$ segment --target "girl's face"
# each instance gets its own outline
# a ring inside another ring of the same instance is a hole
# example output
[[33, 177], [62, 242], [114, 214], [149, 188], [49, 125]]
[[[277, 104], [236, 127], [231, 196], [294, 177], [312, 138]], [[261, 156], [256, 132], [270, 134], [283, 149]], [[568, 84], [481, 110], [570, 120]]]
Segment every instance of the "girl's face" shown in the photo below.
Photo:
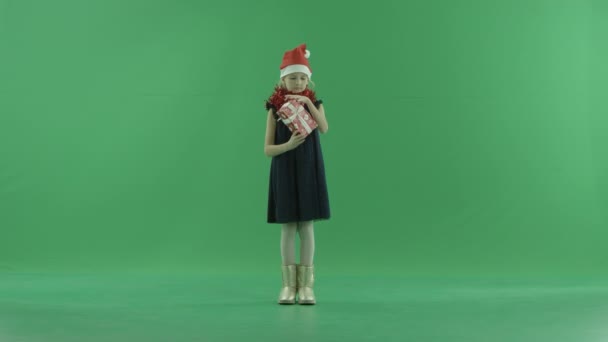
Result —
[[296, 72], [283, 77], [283, 83], [287, 90], [292, 92], [297, 93], [301, 92], [305, 90], [308, 84], [308, 78], [306, 74], [302, 73]]

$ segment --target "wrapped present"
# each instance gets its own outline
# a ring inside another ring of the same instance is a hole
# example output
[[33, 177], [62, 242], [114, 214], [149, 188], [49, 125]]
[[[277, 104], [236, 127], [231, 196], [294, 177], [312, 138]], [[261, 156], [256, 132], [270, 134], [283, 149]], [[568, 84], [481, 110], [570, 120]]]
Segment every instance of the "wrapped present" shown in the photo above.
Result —
[[283, 105], [277, 112], [281, 121], [286, 125], [287, 125], [291, 132], [298, 131], [304, 136], [308, 135], [318, 126], [312, 115], [307, 111], [303, 105], [295, 100], [290, 100]]

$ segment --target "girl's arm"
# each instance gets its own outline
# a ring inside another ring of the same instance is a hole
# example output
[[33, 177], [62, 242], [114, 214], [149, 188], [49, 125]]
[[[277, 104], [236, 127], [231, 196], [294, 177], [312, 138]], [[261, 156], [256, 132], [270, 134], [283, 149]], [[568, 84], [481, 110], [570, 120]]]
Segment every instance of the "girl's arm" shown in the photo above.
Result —
[[288, 142], [279, 145], [275, 145], [275, 134], [276, 122], [273, 113], [272, 109], [269, 109], [266, 128], [264, 151], [265, 155], [272, 157], [279, 155], [295, 148], [305, 141], [305, 137], [303, 137], [297, 132], [293, 134]]
[[307, 104], [307, 108], [308, 107], [316, 122], [317, 122], [320, 133], [326, 133], [328, 130], [328, 125], [324, 110], [323, 104], [320, 104], [319, 108], [317, 109], [310, 99]]

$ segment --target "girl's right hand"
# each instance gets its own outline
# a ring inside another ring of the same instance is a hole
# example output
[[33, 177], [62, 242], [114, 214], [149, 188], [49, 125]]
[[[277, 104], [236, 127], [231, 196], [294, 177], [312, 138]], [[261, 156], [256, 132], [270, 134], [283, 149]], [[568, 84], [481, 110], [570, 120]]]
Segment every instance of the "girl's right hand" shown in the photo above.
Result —
[[298, 131], [294, 131], [296, 132], [293, 132], [288, 142], [287, 143], [290, 150], [293, 149], [294, 149], [300, 145], [305, 141], [305, 136], [304, 136]]

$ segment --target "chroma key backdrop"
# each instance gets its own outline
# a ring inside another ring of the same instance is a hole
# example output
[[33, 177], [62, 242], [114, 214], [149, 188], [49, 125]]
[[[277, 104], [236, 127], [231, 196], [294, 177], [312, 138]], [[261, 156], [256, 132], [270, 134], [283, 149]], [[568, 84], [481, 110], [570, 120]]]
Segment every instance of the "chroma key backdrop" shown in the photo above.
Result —
[[[603, 341], [608, 339], [608, 117], [607, 113], [608, 3], [600, 0], [426, 1], [417, 0], [336, 2], [144, 0], [0, 0], [0, 341], [238, 341], [247, 340], [454, 341]], [[267, 113], [264, 103], [278, 82], [282, 53], [306, 42], [317, 96], [323, 101], [330, 130], [321, 136], [332, 218], [315, 223], [315, 306], [276, 304], [281, 284], [280, 225], [266, 223], [270, 162], [263, 152]]]

